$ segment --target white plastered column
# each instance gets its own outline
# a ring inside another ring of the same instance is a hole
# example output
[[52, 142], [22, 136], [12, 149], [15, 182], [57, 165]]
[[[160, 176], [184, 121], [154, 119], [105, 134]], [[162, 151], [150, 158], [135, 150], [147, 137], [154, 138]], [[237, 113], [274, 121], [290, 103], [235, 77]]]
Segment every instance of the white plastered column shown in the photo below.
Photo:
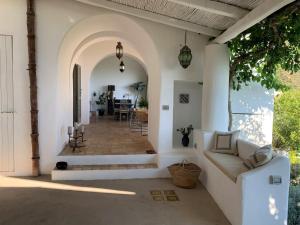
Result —
[[226, 44], [210, 44], [205, 47], [205, 61], [204, 65], [203, 86], [202, 113], [202, 130], [211, 130], [228, 131], [228, 123], [229, 119], [228, 114], [228, 101], [229, 79], [229, 51]]

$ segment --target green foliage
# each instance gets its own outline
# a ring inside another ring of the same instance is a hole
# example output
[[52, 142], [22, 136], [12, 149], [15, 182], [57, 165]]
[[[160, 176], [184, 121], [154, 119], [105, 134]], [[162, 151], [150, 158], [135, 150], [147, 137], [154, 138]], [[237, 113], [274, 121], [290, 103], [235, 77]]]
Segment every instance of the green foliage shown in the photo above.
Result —
[[142, 97], [140, 101], [139, 102], [139, 107], [142, 108], [148, 108], [148, 101], [144, 98]]
[[269, 89], [273, 88], [277, 90], [280, 89], [286, 89], [285, 85], [281, 83], [277, 76], [277, 70], [281, 68], [289, 72], [296, 72], [300, 70], [300, 6], [299, 1], [295, 1], [267, 18], [239, 35], [228, 43], [229, 48], [231, 52], [230, 59], [230, 73], [231, 87], [235, 90], [239, 90], [243, 84], [248, 84], [253, 81], [261, 83], [261, 85]]
[[96, 104], [101, 105], [105, 105], [105, 104], [107, 100], [107, 96], [105, 92], [101, 93], [103, 94], [100, 94], [98, 99], [100, 100], [96, 101]]
[[275, 98], [274, 111], [273, 134], [273, 144], [276, 148], [280, 148], [290, 150], [295, 150], [300, 152], [300, 113], [300, 90], [290, 90], [279, 95]]
[[288, 225], [299, 225], [300, 223], [300, 186], [292, 186], [290, 187], [289, 200], [289, 206], [288, 213], [289, 211], [288, 218]]

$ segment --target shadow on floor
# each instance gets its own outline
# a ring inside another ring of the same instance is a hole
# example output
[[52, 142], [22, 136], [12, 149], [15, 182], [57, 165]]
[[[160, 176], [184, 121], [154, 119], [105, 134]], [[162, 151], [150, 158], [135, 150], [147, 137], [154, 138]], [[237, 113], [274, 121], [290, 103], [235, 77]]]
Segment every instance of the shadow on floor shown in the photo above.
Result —
[[[55, 225], [95, 225], [186, 225], [230, 225], [219, 208], [205, 189], [200, 185], [195, 189], [189, 190], [177, 188], [172, 183], [170, 179], [153, 179], [119, 180], [83, 181], [63, 181], [55, 182], [51, 181], [49, 176], [44, 176], [37, 178], [12, 178], [0, 177], [0, 224], [11, 225]], [[180, 200], [172, 202], [166, 201], [154, 201], [149, 190], [175, 190]]]

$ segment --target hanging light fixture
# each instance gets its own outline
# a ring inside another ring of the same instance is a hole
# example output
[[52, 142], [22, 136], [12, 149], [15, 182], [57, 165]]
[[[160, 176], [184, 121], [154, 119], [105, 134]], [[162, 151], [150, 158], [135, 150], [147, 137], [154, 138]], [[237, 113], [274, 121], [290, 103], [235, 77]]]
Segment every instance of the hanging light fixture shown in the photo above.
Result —
[[186, 44], [186, 41], [187, 33], [185, 30], [185, 44], [180, 51], [180, 53], [178, 57], [178, 59], [182, 67], [185, 69], [190, 65], [192, 59], [192, 55], [191, 50]]
[[123, 47], [121, 42], [117, 42], [116, 51], [116, 57], [120, 60], [123, 56]]
[[123, 59], [120, 64], [120, 72], [122, 72], [122, 74], [125, 70], [125, 65], [123, 61]]

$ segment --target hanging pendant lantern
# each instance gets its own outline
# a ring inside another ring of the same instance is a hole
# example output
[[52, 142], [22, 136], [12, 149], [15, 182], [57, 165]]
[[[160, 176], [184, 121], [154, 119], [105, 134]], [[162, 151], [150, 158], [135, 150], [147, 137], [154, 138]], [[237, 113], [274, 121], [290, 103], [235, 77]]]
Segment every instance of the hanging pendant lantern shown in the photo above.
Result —
[[123, 47], [121, 42], [117, 42], [116, 51], [116, 57], [120, 60], [123, 56]]
[[123, 61], [121, 61], [120, 66], [120, 72], [124, 73], [123, 72], [125, 71], [125, 65]]
[[185, 69], [190, 65], [192, 59], [192, 55], [191, 50], [186, 44], [186, 39], [187, 33], [185, 30], [185, 44], [180, 51], [180, 53], [178, 57], [178, 59], [182, 67]]

